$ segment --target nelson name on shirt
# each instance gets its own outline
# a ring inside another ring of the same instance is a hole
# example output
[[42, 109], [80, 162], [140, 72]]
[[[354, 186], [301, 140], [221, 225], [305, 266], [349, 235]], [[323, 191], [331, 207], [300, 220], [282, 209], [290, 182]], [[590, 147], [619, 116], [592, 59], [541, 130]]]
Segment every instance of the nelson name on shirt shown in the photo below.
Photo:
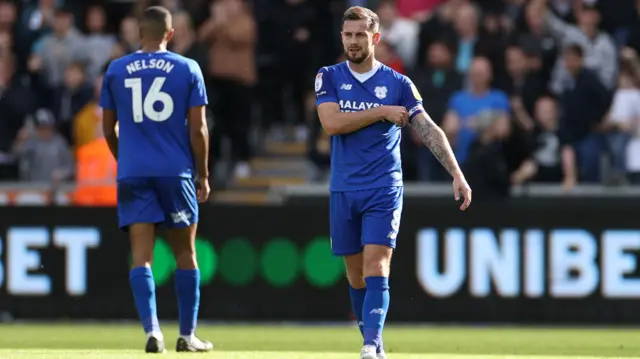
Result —
[[158, 69], [163, 71], [168, 74], [172, 71], [175, 65], [171, 62], [164, 59], [159, 59], [154, 58], [147, 60], [143, 59], [134, 61], [126, 65], [126, 69], [129, 74], [142, 70], [151, 69]]

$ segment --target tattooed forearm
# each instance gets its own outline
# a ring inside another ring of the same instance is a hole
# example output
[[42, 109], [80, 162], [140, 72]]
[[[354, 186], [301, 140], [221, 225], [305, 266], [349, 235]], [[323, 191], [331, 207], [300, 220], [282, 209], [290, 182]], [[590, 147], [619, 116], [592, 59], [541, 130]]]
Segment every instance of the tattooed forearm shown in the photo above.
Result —
[[427, 114], [422, 113], [414, 117], [410, 124], [410, 125], [420, 137], [422, 141], [430, 150], [442, 165], [452, 176], [461, 172], [457, 161], [445, 134], [433, 121]]

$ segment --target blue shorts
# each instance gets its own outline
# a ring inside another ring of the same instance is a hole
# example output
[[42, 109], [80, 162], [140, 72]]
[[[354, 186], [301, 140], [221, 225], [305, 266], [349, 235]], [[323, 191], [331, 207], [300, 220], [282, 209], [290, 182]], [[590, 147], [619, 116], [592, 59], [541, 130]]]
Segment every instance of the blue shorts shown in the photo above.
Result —
[[330, 192], [330, 226], [331, 246], [333, 254], [339, 256], [352, 255], [362, 252], [363, 247], [368, 244], [374, 244], [395, 248], [397, 235], [399, 231], [403, 200], [403, 187], [385, 187], [365, 190], [341, 192]]
[[152, 223], [165, 226], [169, 228], [180, 228], [189, 226], [198, 222], [198, 203], [196, 193], [195, 183], [192, 179], [176, 177], [140, 177], [138, 178], [129, 178], [118, 180], [117, 203], [119, 227], [126, 230], [129, 225], [139, 223]]

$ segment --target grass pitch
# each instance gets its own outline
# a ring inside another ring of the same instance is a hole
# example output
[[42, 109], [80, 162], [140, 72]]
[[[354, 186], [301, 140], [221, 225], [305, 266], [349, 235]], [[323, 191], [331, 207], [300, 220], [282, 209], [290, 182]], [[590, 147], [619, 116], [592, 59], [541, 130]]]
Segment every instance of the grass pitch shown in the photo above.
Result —
[[[385, 346], [390, 359], [486, 359], [490, 358], [537, 359], [636, 358], [640, 358], [640, 329], [576, 329], [465, 327], [397, 327], [391, 326], [385, 329]], [[162, 358], [182, 358], [190, 356], [225, 359], [358, 359], [361, 342], [357, 328], [351, 327], [277, 326], [242, 326], [200, 325], [198, 332], [199, 336], [213, 341], [216, 347], [212, 354], [178, 354], [174, 353], [176, 327], [164, 325], [163, 330], [169, 351]], [[150, 358], [143, 351], [145, 337], [138, 325], [129, 324], [2, 324], [0, 328], [0, 359], [62, 358], [97, 359], [127, 358], [131, 359]]]

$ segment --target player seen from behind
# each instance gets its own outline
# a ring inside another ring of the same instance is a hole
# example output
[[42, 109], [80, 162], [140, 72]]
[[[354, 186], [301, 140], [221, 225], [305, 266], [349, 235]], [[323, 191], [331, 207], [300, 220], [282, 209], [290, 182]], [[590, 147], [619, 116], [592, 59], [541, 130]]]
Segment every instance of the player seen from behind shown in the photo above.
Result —
[[[196, 260], [195, 237], [198, 219], [198, 202], [206, 202], [210, 191], [208, 181], [208, 130], [205, 117], [207, 97], [201, 70], [196, 62], [166, 50], [168, 42], [173, 34], [171, 13], [163, 7], [150, 7], [144, 11], [140, 22], [141, 50], [113, 61], [109, 66], [104, 78], [100, 104], [103, 108], [103, 122], [104, 132], [111, 151], [118, 162], [118, 225], [129, 233], [132, 255], [132, 269], [130, 273], [130, 283], [141, 322], [147, 335], [146, 352], [161, 353], [166, 350], [157, 315], [154, 278], [150, 267], [153, 257], [156, 226], [163, 225], [168, 228], [167, 237], [176, 259], [175, 285], [178, 302], [180, 331], [176, 349], [180, 352], [205, 352], [214, 349], [210, 342], [200, 340], [195, 335], [200, 296], [199, 288], [200, 276]], [[119, 135], [114, 131], [117, 123], [119, 127]]]
[[364, 342], [360, 359], [386, 358], [383, 346], [382, 332], [389, 305], [389, 281], [390, 263], [399, 229], [403, 200], [403, 183], [400, 154], [401, 128], [408, 124], [414, 129], [434, 155], [453, 177], [454, 196], [457, 201], [462, 193], [464, 201], [459, 209], [466, 210], [471, 201], [471, 191], [461, 171], [443, 131], [432, 121], [423, 108], [421, 97], [411, 80], [375, 60], [374, 47], [380, 40], [378, 15], [363, 7], [351, 7], [343, 15], [342, 41], [347, 61], [333, 66], [320, 68], [315, 81], [318, 114], [323, 127], [331, 137], [330, 226], [331, 245], [334, 255], [344, 256], [353, 308]]

